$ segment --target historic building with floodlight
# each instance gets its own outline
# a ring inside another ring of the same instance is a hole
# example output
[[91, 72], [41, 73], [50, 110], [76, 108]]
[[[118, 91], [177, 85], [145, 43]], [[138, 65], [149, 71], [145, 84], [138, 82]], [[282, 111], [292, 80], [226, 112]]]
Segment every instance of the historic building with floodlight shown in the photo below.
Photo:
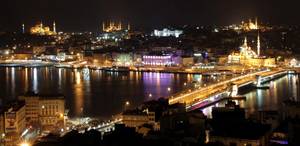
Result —
[[240, 47], [240, 51], [231, 53], [228, 57], [228, 63], [233, 64], [239, 64], [249, 66], [258, 66], [263, 67], [261, 66], [268, 67], [274, 67], [276, 64], [275, 58], [271, 58], [264, 56], [261, 55], [260, 37], [258, 33], [257, 42], [257, 48], [256, 53], [249, 45], [248, 47], [247, 38], [245, 38], [243, 45]]

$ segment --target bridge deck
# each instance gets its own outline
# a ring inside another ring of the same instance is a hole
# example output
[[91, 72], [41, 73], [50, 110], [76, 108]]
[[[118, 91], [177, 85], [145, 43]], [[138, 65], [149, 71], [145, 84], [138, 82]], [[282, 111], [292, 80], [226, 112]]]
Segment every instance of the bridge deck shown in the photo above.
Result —
[[191, 90], [188, 92], [181, 92], [174, 95], [169, 98], [169, 104], [181, 103], [185, 103], [188, 107], [189, 106], [193, 104], [206, 99], [214, 95], [223, 93], [227, 91], [231, 86], [233, 84], [237, 85], [239, 87], [247, 85], [256, 82], [256, 76], [261, 76], [262, 81], [264, 81], [277, 75], [287, 73], [287, 71], [282, 69], [277, 69], [279, 70], [266, 70], [254, 72], [235, 77], [213, 84], [209, 85], [205, 87], [201, 87], [195, 90]]

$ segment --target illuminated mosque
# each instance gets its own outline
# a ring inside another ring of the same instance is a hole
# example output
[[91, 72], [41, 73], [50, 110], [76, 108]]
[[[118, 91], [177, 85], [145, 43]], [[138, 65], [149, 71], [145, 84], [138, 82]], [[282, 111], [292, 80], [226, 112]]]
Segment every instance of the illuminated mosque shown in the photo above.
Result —
[[111, 32], [115, 32], [124, 30], [128, 30], [129, 32], [130, 28], [130, 24], [127, 25], [127, 28], [125, 27], [124, 26], [121, 22], [116, 22], [118, 23], [114, 22], [109, 22], [109, 24], [108, 24], [104, 22], [103, 21], [102, 28], [103, 32], [108, 32], [106, 33]]
[[113, 41], [117, 42], [125, 38], [126, 39], [130, 38], [130, 34], [129, 31], [131, 28], [129, 23], [127, 26], [127, 27], [120, 22], [113, 22], [111, 21], [108, 23], [103, 22], [102, 25], [102, 29], [103, 33], [102, 33], [96, 38], [99, 40], [115, 40]]
[[244, 30], [248, 30], [246, 31], [253, 30], [258, 30], [259, 29], [258, 22], [257, 18], [256, 17], [255, 22], [252, 22], [252, 20], [250, 18], [248, 22], [242, 22], [241, 26], [240, 27]]
[[30, 32], [31, 34], [40, 35], [54, 35], [58, 34], [56, 32], [56, 25], [54, 21], [53, 24], [53, 28], [51, 32], [50, 27], [46, 26], [44, 26], [42, 22], [41, 23], [36, 25], [33, 27], [31, 27]]
[[239, 64], [249, 66], [260, 66], [271, 67], [275, 66], [275, 58], [268, 58], [264, 56], [261, 56], [261, 55], [260, 37], [258, 33], [257, 40], [257, 48], [256, 52], [252, 50], [252, 49], [249, 45], [248, 47], [247, 39], [246, 37], [242, 46], [240, 46], [240, 51], [231, 53], [228, 57], [228, 63]]

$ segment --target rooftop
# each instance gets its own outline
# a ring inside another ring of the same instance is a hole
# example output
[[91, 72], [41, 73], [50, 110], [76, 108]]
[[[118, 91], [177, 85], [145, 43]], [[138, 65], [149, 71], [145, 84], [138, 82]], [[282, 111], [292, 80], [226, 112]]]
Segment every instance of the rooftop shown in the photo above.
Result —
[[172, 54], [171, 53], [167, 53], [163, 51], [151, 51], [153, 52], [149, 52], [148, 55], [145, 56], [172, 56]]
[[148, 115], [148, 112], [146, 110], [134, 109], [132, 110], [128, 110], [124, 111], [122, 115]]
[[41, 99], [64, 99], [64, 95], [62, 94], [40, 94], [33, 92], [29, 91], [31, 92], [28, 92], [23, 95], [20, 96], [29, 97], [39, 97]]
[[15, 112], [19, 110], [20, 109], [25, 106], [25, 102], [23, 101], [16, 101], [12, 102], [4, 106], [3, 109], [6, 113], [7, 112], [11, 110], [11, 112]]

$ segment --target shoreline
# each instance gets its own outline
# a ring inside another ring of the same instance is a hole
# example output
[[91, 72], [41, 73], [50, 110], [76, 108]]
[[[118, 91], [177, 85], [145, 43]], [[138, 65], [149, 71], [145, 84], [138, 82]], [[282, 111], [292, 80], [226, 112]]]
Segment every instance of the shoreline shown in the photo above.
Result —
[[213, 75], [231, 75], [236, 73], [231, 72], [227, 72], [215, 69], [210, 69], [199, 71], [186, 71], [183, 69], [177, 68], [179, 69], [167, 69], [169, 68], [163, 69], [153, 69], [156, 67], [154, 67], [147, 69], [131, 69], [128, 67], [94, 67], [90, 66], [82, 67], [74, 67], [65, 65], [61, 65], [56, 63], [23, 63], [25, 64], [19, 63], [0, 63], [0, 68], [3, 67], [17, 67], [26, 68], [45, 67], [51, 67], [67, 69], [84, 69], [86, 68], [92, 70], [99, 70], [109, 72], [125, 72], [123, 73], [130, 72], [142, 72], [157, 73], [184, 74], [194, 74]]

